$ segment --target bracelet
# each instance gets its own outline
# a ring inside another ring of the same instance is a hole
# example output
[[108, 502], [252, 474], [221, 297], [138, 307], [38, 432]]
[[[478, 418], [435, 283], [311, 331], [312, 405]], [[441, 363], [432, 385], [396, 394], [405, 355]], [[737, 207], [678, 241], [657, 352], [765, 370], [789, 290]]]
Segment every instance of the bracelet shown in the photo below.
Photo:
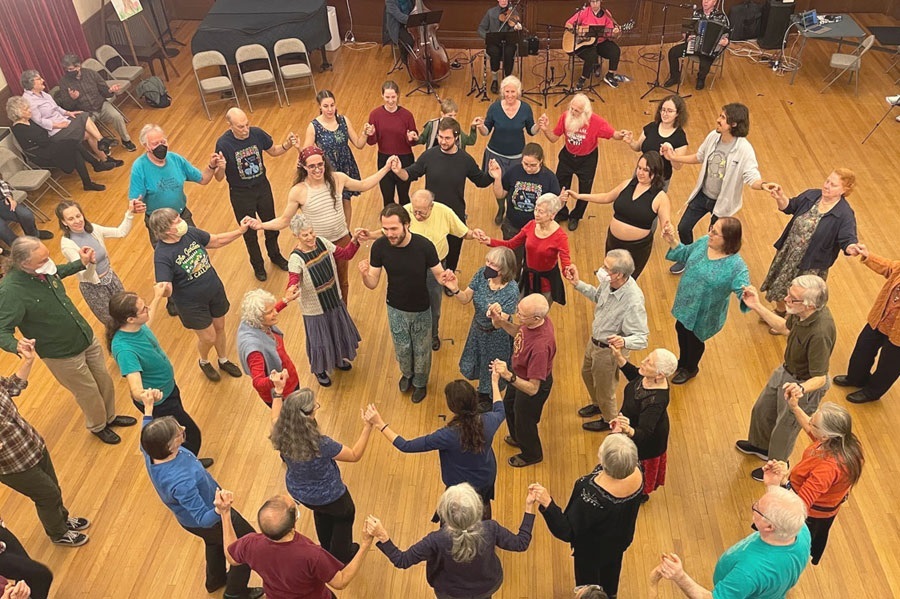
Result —
[[459, 295], [460, 291], [460, 289], [455, 290], [457, 291], [451, 291], [451, 294], [454, 296]]
[[272, 395], [273, 398], [283, 398], [283, 393], [273, 392]]
[[515, 383], [518, 378], [516, 374], [516, 373], [513, 372], [511, 377], [508, 382], [511, 384]]
[[208, 168], [212, 170], [216, 170], [217, 169], [217, 165], [213, 165], [212, 164], [208, 165]]
[[382, 426], [384, 427], [381, 427], [380, 432], [384, 432], [384, 431], [389, 425], [390, 424], [386, 423]]

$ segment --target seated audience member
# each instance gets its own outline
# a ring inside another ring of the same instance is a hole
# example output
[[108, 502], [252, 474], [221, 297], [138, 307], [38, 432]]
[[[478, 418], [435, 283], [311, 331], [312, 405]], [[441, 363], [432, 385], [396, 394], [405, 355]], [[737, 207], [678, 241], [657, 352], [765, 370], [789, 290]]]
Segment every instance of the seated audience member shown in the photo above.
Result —
[[[33, 500], [40, 520], [45, 532], [54, 544], [72, 547], [84, 545], [90, 538], [81, 532], [91, 525], [86, 518], [71, 517], [63, 502], [61, 491], [50, 456], [43, 438], [21, 415], [11, 397], [17, 396], [26, 388], [35, 357], [34, 340], [25, 339], [19, 342], [18, 351], [23, 359], [16, 373], [9, 377], [0, 377], [0, 461], [0, 480], [4, 485]], [[9, 563], [10, 556], [0, 553], [0, 568]], [[10, 573], [0, 569], [0, 575]]]
[[503, 579], [503, 569], [494, 547], [517, 552], [524, 552], [530, 544], [534, 518], [535, 494], [528, 492], [525, 503], [525, 512], [517, 535], [513, 533], [493, 520], [482, 520], [483, 500], [471, 485], [464, 483], [449, 487], [442, 495], [436, 510], [442, 524], [440, 530], [430, 533], [403, 552], [393, 542], [379, 519], [371, 515], [366, 518], [366, 531], [377, 539], [377, 546], [397, 568], [406, 569], [420, 562], [426, 562], [426, 580], [439, 599], [446, 599], [462, 597], [489, 598], [500, 589]]
[[334, 595], [326, 586], [339, 590], [346, 588], [356, 575], [373, 541], [373, 536], [364, 532], [361, 548], [350, 562], [344, 565], [322, 548], [295, 530], [297, 519], [297, 506], [289, 496], [276, 496], [267, 500], [258, 512], [258, 520], [262, 533], [251, 533], [238, 539], [228, 514], [232, 511], [233, 495], [230, 491], [217, 490], [215, 502], [216, 511], [222, 515], [225, 557], [234, 567], [245, 563], [263, 578], [263, 589], [267, 599], [334, 599]]
[[492, 446], [493, 438], [504, 419], [504, 410], [499, 388], [499, 372], [492, 371], [493, 409], [487, 413], [479, 413], [477, 395], [472, 385], [465, 381], [457, 380], [447, 384], [444, 390], [448, 408], [454, 415], [446, 426], [428, 435], [409, 440], [405, 439], [388, 426], [373, 405], [369, 405], [365, 414], [366, 420], [383, 433], [393, 446], [403, 453], [417, 453], [439, 450], [442, 482], [448, 487], [466, 482], [470, 484], [482, 499], [484, 506], [483, 519], [491, 519], [491, 505], [494, 495], [497, 470], [496, 458]]
[[681, 558], [675, 554], [663, 554], [661, 562], [651, 573], [651, 582], [655, 584], [660, 578], [671, 579], [688, 598], [739, 597], [770, 598], [783, 598], [796, 583], [809, 561], [810, 549], [810, 533], [805, 523], [807, 512], [802, 499], [791, 491], [770, 485], [764, 496], [751, 505], [752, 523], [756, 531], [729, 548], [718, 560], [713, 575], [713, 587], [710, 591], [692, 579], [684, 570]]
[[299, 290], [295, 285], [287, 289], [285, 296], [278, 302], [271, 293], [261, 289], [253, 290], [246, 293], [241, 304], [241, 320], [237, 334], [237, 345], [239, 358], [244, 372], [251, 377], [253, 386], [266, 405], [271, 407], [275, 390], [269, 374], [274, 371], [286, 371], [287, 377], [282, 393], [293, 393], [299, 386], [299, 381], [295, 366], [285, 347], [282, 331], [276, 326], [279, 314], [289, 303], [299, 297]]
[[[141, 396], [144, 409], [140, 445], [150, 480], [163, 503], [172, 511], [182, 528], [203, 540], [206, 547], [205, 589], [209, 593], [213, 593], [225, 586], [224, 599], [258, 599], [264, 595], [263, 588], [248, 588], [251, 571], [248, 565], [235, 565], [226, 570], [222, 519], [214, 505], [217, 490], [221, 487], [204, 468], [195, 455], [183, 447], [185, 429], [171, 416], [153, 419], [154, 403], [161, 399], [162, 393], [157, 389], [145, 389]], [[236, 536], [250, 535], [256, 531], [236, 510], [229, 510], [230, 527]]]
[[643, 475], [638, 464], [638, 452], [634, 442], [622, 435], [608, 435], [601, 445], [598, 454], [600, 463], [591, 473], [577, 480], [564, 512], [553, 500], [547, 490], [539, 484], [530, 485], [530, 490], [540, 504], [540, 510], [552, 535], [571, 544], [574, 555], [575, 585], [600, 585], [613, 599], [617, 596], [623, 557], [634, 538], [635, 525], [641, 501], [643, 486]]
[[6, 527], [6, 522], [0, 517], [0, 562], [0, 588], [5, 588], [9, 581], [18, 580], [23, 585], [29, 588], [31, 595], [23, 594], [20, 589], [19, 595], [10, 594], [10, 598], [37, 599], [47, 599], [53, 579], [53, 575], [49, 568], [43, 564], [32, 559], [16, 536]]
[[274, 388], [271, 417], [273, 423], [270, 437], [273, 447], [279, 451], [286, 466], [286, 487], [293, 499], [313, 511], [315, 525], [319, 542], [323, 548], [344, 563], [349, 563], [360, 549], [359, 544], [353, 542], [353, 526], [355, 518], [355, 505], [348, 489], [342, 479], [337, 462], [357, 462], [362, 458], [368, 443], [372, 426], [366, 423], [356, 443], [349, 448], [321, 433], [316, 417], [320, 406], [310, 388], [302, 388], [281, 399], [287, 376], [285, 370], [271, 375]]
[[18, 236], [11, 229], [8, 223], [17, 222], [22, 230], [23, 234], [45, 240], [53, 238], [53, 233], [37, 229], [33, 212], [26, 206], [17, 202], [13, 199], [13, 189], [8, 183], [0, 178], [0, 239], [10, 247]]

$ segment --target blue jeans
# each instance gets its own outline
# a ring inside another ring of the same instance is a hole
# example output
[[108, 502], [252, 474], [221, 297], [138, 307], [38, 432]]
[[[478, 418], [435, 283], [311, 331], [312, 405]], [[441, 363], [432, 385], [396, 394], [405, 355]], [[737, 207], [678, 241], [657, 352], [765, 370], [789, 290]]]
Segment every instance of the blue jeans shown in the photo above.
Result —
[[412, 379], [413, 387], [422, 388], [426, 387], [430, 374], [432, 358], [431, 338], [429, 334], [431, 326], [431, 308], [421, 312], [406, 312], [387, 306], [388, 321], [393, 342], [397, 361], [403, 377]]
[[20, 225], [24, 234], [35, 237], [38, 237], [38, 230], [35, 224], [35, 219], [34, 215], [30, 209], [22, 203], [18, 203], [14, 211], [10, 210], [7, 201], [0, 200], [0, 239], [10, 247], [18, 236], [9, 228], [9, 222], [16, 222]]
[[[687, 245], [693, 242], [693, 229], [697, 222], [708, 213], [712, 213], [715, 206], [716, 200], [706, 196], [701, 189], [689, 202], [683, 215], [678, 225], [678, 233], [681, 243]], [[711, 218], [710, 227], [719, 219], [714, 213]]]

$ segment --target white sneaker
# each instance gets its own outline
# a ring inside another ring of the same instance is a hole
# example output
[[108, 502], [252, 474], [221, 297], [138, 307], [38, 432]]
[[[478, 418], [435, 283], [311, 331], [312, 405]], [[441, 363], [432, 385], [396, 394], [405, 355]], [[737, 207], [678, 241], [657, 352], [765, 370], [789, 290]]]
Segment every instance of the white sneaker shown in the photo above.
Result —
[[895, 95], [893, 96], [886, 96], [885, 98], [886, 102], [892, 105], [900, 105], [900, 95]]

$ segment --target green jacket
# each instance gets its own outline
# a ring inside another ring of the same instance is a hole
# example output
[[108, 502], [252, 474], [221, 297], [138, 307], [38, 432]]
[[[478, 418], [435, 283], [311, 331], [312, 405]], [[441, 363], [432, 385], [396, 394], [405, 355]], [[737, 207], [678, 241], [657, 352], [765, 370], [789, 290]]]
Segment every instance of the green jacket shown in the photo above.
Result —
[[17, 343], [14, 333], [17, 326], [24, 337], [36, 339], [35, 348], [39, 357], [54, 359], [72, 357], [82, 352], [93, 342], [94, 336], [93, 330], [68, 297], [61, 279], [86, 269], [81, 261], [77, 260], [66, 264], [60, 264], [56, 275], [48, 276], [42, 281], [39, 277], [14, 268], [0, 281], [0, 348], [11, 353], [16, 353]]
[[[427, 150], [437, 144], [437, 124], [442, 119], [433, 119], [426, 122], [420, 135], [415, 145], [425, 145]], [[459, 149], [463, 149], [468, 146], [474, 145], [477, 140], [477, 134], [475, 126], [471, 126], [468, 135], [462, 130], [458, 140], [458, 144]]]

